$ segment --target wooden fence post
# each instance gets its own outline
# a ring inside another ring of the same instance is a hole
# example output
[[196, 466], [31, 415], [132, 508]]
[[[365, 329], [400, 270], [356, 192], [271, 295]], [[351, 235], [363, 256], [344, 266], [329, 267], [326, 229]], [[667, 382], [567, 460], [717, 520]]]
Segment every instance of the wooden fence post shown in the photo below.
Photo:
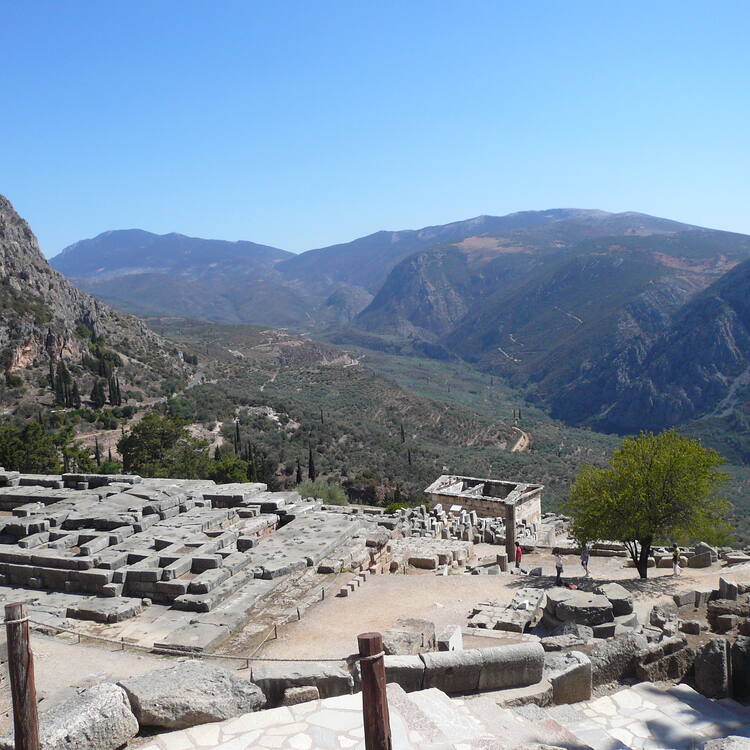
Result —
[[33, 658], [29, 638], [29, 626], [25, 603], [13, 603], [5, 606], [5, 617], [7, 641], [8, 661], [13, 708], [15, 743], [16, 750], [39, 750], [39, 734]]
[[391, 750], [392, 746], [386, 687], [386, 680], [382, 638], [381, 634], [372, 632], [358, 635], [358, 644], [360, 660], [365, 741], [366, 750]]

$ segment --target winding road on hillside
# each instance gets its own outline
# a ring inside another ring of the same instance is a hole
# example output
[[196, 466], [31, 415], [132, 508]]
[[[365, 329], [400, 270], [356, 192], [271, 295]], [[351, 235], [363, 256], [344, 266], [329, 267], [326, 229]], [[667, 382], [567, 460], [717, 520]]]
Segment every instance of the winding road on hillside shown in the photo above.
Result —
[[519, 433], [519, 437], [514, 445], [511, 450], [511, 452], [523, 452], [527, 450], [530, 444], [530, 435], [526, 432], [515, 426], [511, 428]]

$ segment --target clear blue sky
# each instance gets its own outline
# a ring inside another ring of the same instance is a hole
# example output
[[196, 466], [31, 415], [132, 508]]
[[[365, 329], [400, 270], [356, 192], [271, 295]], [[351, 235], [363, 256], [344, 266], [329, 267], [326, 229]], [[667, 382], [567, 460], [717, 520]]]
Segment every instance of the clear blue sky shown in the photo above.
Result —
[[645, 212], [709, 226], [750, 233], [750, 2], [732, 2], [562, 2], [320, 1], [280, 2], [163, 0], [104, 2], [0, 0], [0, 56], [3, 110], [0, 119], [0, 189], [31, 224], [48, 256], [77, 240], [110, 229], [138, 227], [154, 231], [263, 242], [296, 251], [347, 240], [381, 229], [415, 228], [490, 213], [569, 206]]

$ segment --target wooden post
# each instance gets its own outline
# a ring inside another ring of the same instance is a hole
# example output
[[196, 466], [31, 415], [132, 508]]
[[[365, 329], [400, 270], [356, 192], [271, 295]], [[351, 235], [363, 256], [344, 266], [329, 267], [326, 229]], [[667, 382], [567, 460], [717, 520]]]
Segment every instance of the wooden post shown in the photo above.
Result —
[[13, 708], [15, 743], [16, 750], [39, 750], [38, 720], [33, 657], [29, 640], [29, 626], [25, 603], [13, 603], [5, 606], [5, 615], [8, 657], [8, 662]]
[[380, 633], [371, 632], [358, 635], [358, 644], [360, 659], [365, 743], [366, 750], [391, 750], [392, 746], [387, 696], [382, 637]]

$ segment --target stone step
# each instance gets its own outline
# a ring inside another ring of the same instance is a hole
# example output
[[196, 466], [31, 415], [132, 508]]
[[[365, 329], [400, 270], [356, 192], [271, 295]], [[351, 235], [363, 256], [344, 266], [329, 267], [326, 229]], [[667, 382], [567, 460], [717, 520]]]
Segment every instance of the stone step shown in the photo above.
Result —
[[518, 710], [503, 708], [497, 705], [493, 699], [485, 696], [474, 697], [463, 700], [463, 708], [468, 711], [482, 723], [489, 736], [502, 740], [507, 747], [518, 747], [530, 743], [537, 743], [551, 745], [569, 750], [591, 750], [590, 746], [582, 741], [548, 714], [546, 710], [530, 704]]
[[686, 684], [680, 684], [664, 691], [680, 701], [700, 717], [702, 724], [713, 724], [718, 726], [721, 731], [728, 731], [737, 728], [749, 722], [746, 716], [741, 716], [727, 705], [723, 705], [702, 695]]
[[583, 709], [589, 704], [582, 703], [578, 704], [554, 706], [544, 709], [545, 713], [555, 721], [565, 727], [577, 740], [581, 746], [590, 748], [594, 750], [631, 750], [631, 745], [623, 743], [621, 739], [610, 734], [607, 727], [595, 721], [584, 713]]
[[415, 703], [409, 700], [409, 696], [398, 683], [388, 683], [386, 687], [390, 717], [398, 717], [412, 745], [433, 750], [444, 747], [453, 747], [432, 717]]
[[750, 706], [746, 706], [731, 698], [718, 699], [717, 702], [727, 708], [746, 723], [750, 724]]
[[413, 692], [407, 694], [409, 700], [427, 716], [439, 729], [448, 742], [465, 742], [469, 740], [480, 738], [487, 735], [484, 725], [475, 717], [461, 710], [460, 706], [449, 698], [446, 694], [436, 688], [432, 688]]

